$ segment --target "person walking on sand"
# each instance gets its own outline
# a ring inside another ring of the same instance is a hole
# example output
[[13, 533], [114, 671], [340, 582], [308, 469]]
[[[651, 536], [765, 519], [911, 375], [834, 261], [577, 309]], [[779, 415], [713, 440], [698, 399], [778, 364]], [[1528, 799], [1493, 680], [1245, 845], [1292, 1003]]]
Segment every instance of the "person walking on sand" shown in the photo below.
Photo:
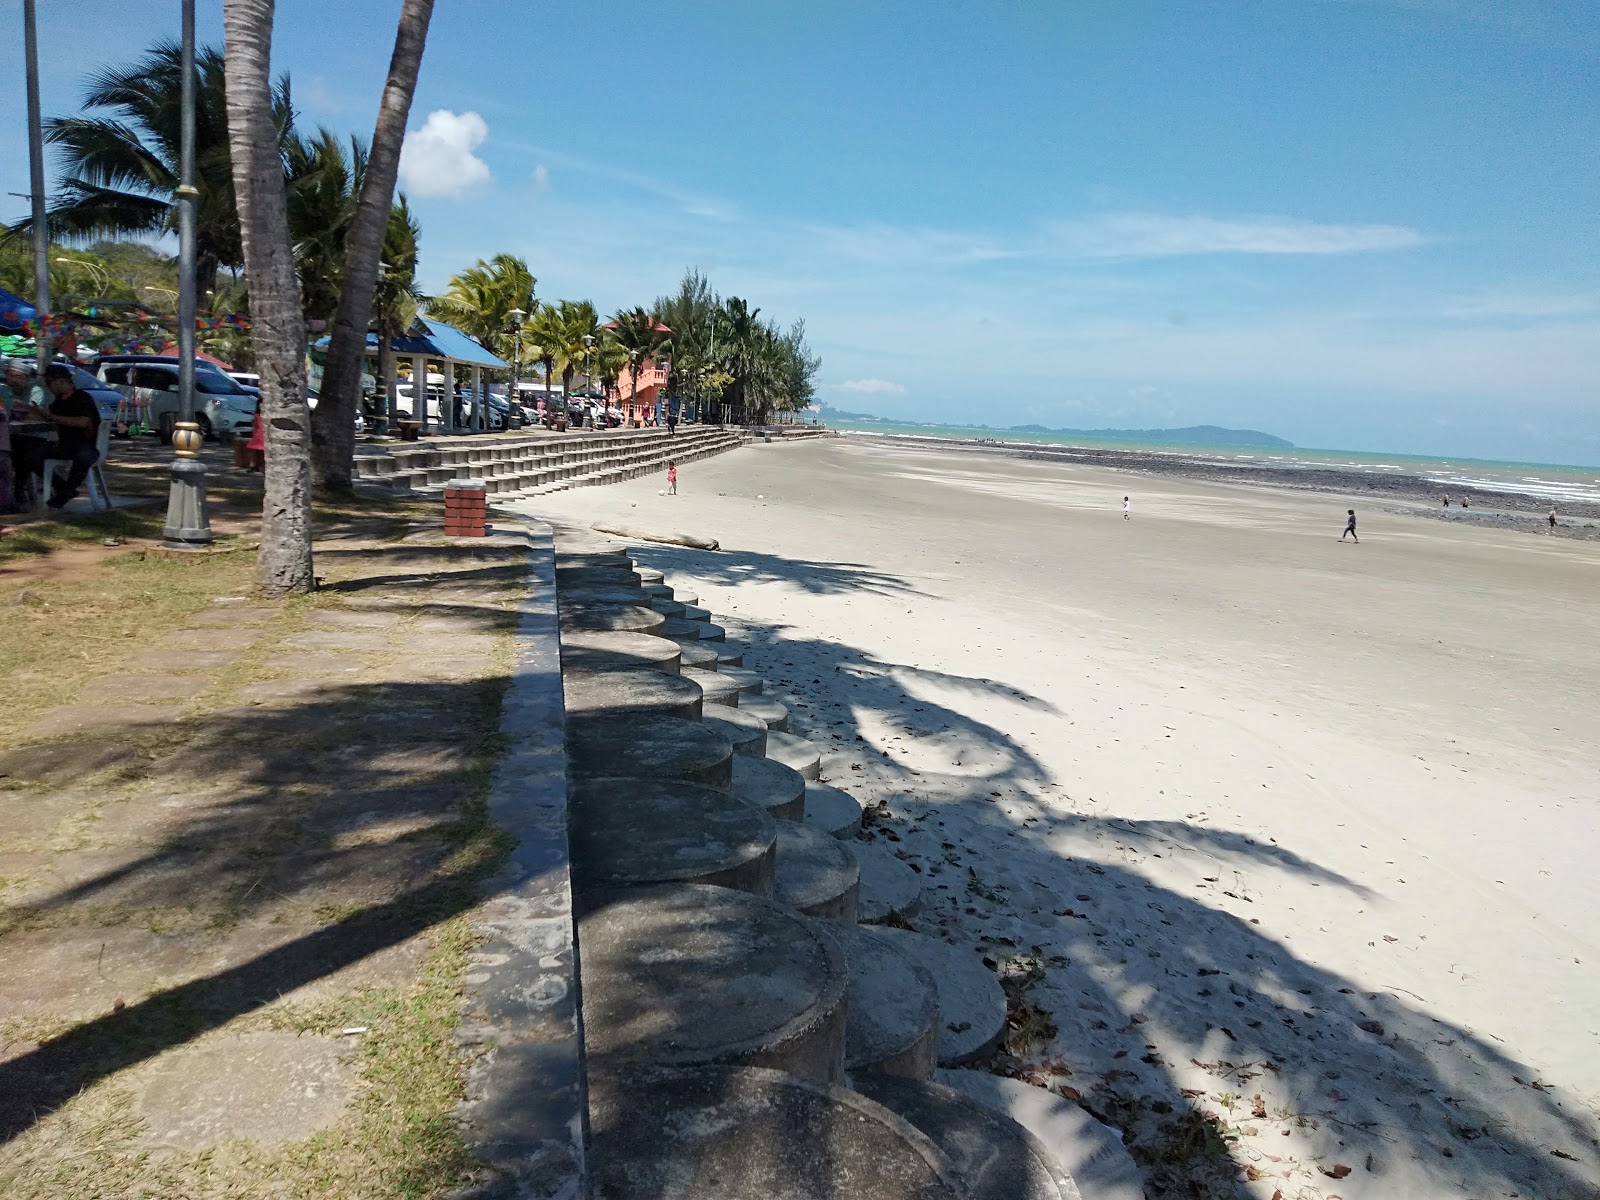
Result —
[[1553, 503], [1548, 512], [1548, 522], [1549, 530], [1553, 533], [1557, 525], [1557, 508]]
[[1359, 543], [1359, 538], [1356, 533], [1356, 514], [1354, 509], [1349, 509], [1348, 513], [1346, 526], [1339, 540], [1343, 541], [1346, 536], [1351, 537], [1357, 543]]
[[1443, 495], [1443, 507], [1447, 509], [1450, 507], [1450, 498], [1448, 493]]
[[678, 494], [677, 484], [678, 478], [677, 468], [674, 461], [669, 461], [667, 472], [668, 494], [674, 496]]
[[1131, 498], [1125, 495], [1123, 501], [1123, 520], [1131, 520]]

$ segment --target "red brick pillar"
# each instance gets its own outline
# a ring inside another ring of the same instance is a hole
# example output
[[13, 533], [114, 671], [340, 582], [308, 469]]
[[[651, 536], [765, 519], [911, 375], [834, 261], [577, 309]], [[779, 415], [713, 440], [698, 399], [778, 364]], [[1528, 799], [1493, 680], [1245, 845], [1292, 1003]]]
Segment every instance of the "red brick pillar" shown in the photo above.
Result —
[[456, 479], [447, 483], [445, 494], [445, 532], [447, 536], [486, 537], [486, 488], [482, 482], [464, 479]]

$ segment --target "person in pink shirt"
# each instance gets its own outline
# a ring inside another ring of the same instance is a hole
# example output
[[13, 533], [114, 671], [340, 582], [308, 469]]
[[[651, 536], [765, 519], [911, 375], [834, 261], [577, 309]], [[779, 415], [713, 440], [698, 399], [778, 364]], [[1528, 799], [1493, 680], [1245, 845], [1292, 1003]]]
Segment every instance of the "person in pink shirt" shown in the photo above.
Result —
[[677, 486], [678, 475], [675, 461], [668, 463], [667, 473], [668, 495], [678, 495]]

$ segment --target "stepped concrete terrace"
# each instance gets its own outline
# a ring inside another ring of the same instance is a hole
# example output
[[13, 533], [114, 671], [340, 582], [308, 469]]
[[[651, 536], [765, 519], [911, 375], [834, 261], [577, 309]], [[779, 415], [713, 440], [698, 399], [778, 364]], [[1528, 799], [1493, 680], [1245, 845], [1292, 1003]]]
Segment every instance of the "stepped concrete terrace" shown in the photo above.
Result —
[[441, 492], [448, 481], [459, 478], [481, 483], [491, 496], [535, 496], [577, 487], [606, 484], [664, 471], [669, 462], [685, 463], [742, 446], [749, 439], [742, 432], [717, 426], [681, 426], [675, 435], [662, 430], [575, 431], [566, 433], [534, 431], [438, 438], [414, 444], [399, 443], [358, 447], [355, 462], [357, 479], [363, 483], [423, 493]]
[[762, 1194], [821, 1199], [1106, 1200], [1125, 1193], [1077, 1185], [1062, 1160], [1087, 1163], [1094, 1154], [1054, 1138], [1072, 1122], [1018, 1124], [1003, 1106], [934, 1081], [935, 1066], [982, 1065], [1005, 1034], [1006, 1003], [993, 973], [971, 952], [905, 929], [856, 924], [858, 893], [883, 915], [914, 910], [919, 883], [903, 863], [860, 839], [861, 805], [818, 779], [820, 756], [812, 742], [769, 728], [762, 714], [788, 719], [734, 642], [708, 653], [701, 631], [663, 637], [660, 607], [696, 600], [594, 534], [557, 533], [553, 566], [565, 693], [572, 707], [566, 742], [593, 1195], [611, 1200], [729, 1200]]

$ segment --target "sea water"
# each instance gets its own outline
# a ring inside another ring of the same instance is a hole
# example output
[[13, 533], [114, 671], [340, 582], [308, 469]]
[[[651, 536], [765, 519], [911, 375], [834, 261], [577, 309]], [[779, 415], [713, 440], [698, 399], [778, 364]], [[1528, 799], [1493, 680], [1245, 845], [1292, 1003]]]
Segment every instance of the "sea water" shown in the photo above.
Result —
[[1364, 473], [1414, 476], [1470, 494], [1473, 490], [1518, 493], [1550, 499], [1558, 505], [1563, 501], [1600, 502], [1600, 468], [1337, 450], [1184, 444], [1161, 441], [1098, 438], [953, 426], [834, 421], [830, 424], [844, 432], [873, 434], [889, 438], [918, 437], [966, 441], [978, 440], [1011, 447], [1059, 446], [1095, 450], [1121, 450], [1236, 466], [1255, 466], [1282, 469], [1329, 469]]

